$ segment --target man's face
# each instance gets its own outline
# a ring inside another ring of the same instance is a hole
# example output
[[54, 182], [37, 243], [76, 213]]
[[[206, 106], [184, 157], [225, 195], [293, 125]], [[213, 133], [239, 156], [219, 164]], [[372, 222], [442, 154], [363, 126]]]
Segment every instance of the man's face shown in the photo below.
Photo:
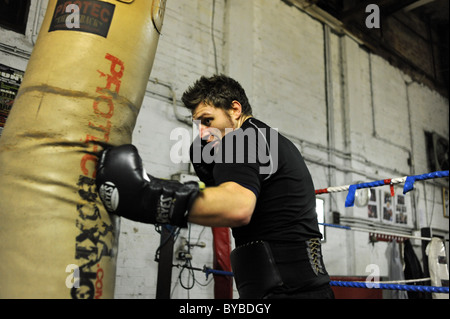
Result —
[[203, 103], [200, 103], [196, 108], [193, 113], [193, 121], [200, 121], [199, 132], [201, 138], [209, 143], [215, 141], [219, 142], [222, 137], [231, 130], [235, 128], [235, 124], [229, 112], [221, 108], [217, 108], [211, 105]]

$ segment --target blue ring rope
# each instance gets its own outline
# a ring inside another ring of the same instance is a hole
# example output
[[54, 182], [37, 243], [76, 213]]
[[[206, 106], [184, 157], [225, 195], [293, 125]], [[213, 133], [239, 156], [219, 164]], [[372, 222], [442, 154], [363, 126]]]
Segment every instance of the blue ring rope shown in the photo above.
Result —
[[216, 270], [205, 267], [203, 271], [206, 273], [206, 278], [208, 278], [209, 274], [223, 275], [226, 276], [234, 276], [233, 272], [224, 271], [220, 270]]
[[412, 285], [390, 284], [377, 283], [367, 282], [369, 283], [363, 282], [356, 282], [334, 281], [330, 281], [331, 286], [347, 287], [356, 288], [379, 289], [399, 290], [419, 292], [438, 293], [449, 293], [449, 287], [424, 286], [420, 285]]
[[408, 176], [406, 179], [404, 186], [403, 194], [405, 194], [410, 191], [414, 188], [414, 182], [417, 180], [423, 180], [437, 178], [447, 177], [449, 176], [449, 172], [448, 170], [446, 171], [439, 171], [426, 174], [419, 175], [413, 176]]
[[[414, 185], [415, 181], [420, 180], [424, 180], [438, 178], [449, 177], [449, 170], [446, 171], [440, 171], [424, 174], [412, 176], [407, 176], [404, 184], [403, 193], [404, 194], [414, 189]], [[377, 187], [386, 185], [385, 180], [380, 180], [378, 181], [370, 182], [350, 185], [348, 191], [347, 197], [345, 203], [345, 207], [352, 207], [354, 204], [356, 190], [359, 189]]]
[[350, 230], [352, 230], [352, 228], [348, 226], [340, 225], [325, 223], [317, 223], [320, 225], [326, 226], [330, 227], [339, 228]]

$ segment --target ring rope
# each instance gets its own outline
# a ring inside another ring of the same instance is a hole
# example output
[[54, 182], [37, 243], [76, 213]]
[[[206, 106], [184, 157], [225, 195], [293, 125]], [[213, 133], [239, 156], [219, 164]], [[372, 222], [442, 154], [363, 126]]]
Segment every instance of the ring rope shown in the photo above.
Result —
[[234, 276], [233, 272], [226, 271], [220, 270], [216, 270], [209, 268], [205, 266], [204, 265], [203, 271], [206, 275], [206, 279], [208, 279], [208, 276], [211, 274], [229, 276]]
[[371, 281], [371, 283], [376, 284], [382, 284], [380, 283], [387, 284], [403, 284], [419, 282], [429, 281], [432, 279], [429, 277], [427, 278], [413, 279], [403, 280], [385, 281]]
[[392, 236], [396, 238], [405, 238], [422, 240], [426, 241], [430, 241], [433, 239], [426, 237], [414, 236], [410, 235], [394, 233], [369, 229], [356, 227], [352, 227], [343, 225], [339, 225], [326, 223], [319, 223], [319, 225], [322, 225], [328, 227], [339, 228], [347, 230], [351, 230], [355, 231], [366, 232], [370, 233], [383, 235]]
[[403, 194], [405, 194], [413, 189], [415, 181], [447, 177], [449, 176], [449, 170], [445, 171], [439, 171], [425, 174], [388, 179], [364, 183], [341, 186], [334, 186], [322, 189], [315, 190], [316, 195], [318, 194], [333, 193], [340, 192], [348, 190], [348, 194], [345, 203], [345, 207], [351, 207], [354, 205], [355, 193], [357, 189], [370, 188], [382, 186], [387, 185], [391, 185], [391, 187], [396, 184], [404, 183]]
[[418, 292], [439, 293], [449, 293], [449, 287], [444, 287], [413, 285], [389, 284], [382, 283], [366, 282], [357, 282], [335, 281], [330, 281], [330, 285], [333, 286], [343, 287], [360, 288], [377, 289], [398, 290]]

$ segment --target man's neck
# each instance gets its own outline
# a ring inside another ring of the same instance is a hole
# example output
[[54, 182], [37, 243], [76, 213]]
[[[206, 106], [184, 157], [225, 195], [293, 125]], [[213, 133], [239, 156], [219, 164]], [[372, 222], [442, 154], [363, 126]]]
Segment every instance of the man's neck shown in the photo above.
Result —
[[239, 129], [243, 124], [246, 120], [253, 117], [252, 115], [245, 115], [241, 117], [238, 121], [235, 129]]

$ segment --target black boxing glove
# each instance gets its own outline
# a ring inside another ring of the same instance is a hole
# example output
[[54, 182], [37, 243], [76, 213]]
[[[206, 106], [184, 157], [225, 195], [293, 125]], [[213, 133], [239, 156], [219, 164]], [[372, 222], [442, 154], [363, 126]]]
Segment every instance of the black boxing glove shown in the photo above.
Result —
[[[203, 158], [203, 151], [205, 150], [205, 146], [208, 144], [206, 140], [202, 140], [198, 135], [194, 140], [190, 147], [190, 159], [194, 169], [199, 179], [207, 186], [215, 186], [215, 183], [213, 173], [213, 169], [215, 165], [214, 161], [211, 161], [211, 163], [206, 163]], [[213, 155], [210, 154], [215, 150], [211, 150], [208, 158], [213, 159]]]
[[105, 150], [101, 155], [97, 168], [96, 184], [99, 196], [108, 212], [138, 222], [156, 224], [169, 224], [180, 227], [187, 227], [188, 212], [199, 192], [199, 183], [193, 182], [181, 183], [177, 181], [159, 179], [147, 174], [143, 166], [142, 161], [135, 146], [131, 145], [123, 145]]

